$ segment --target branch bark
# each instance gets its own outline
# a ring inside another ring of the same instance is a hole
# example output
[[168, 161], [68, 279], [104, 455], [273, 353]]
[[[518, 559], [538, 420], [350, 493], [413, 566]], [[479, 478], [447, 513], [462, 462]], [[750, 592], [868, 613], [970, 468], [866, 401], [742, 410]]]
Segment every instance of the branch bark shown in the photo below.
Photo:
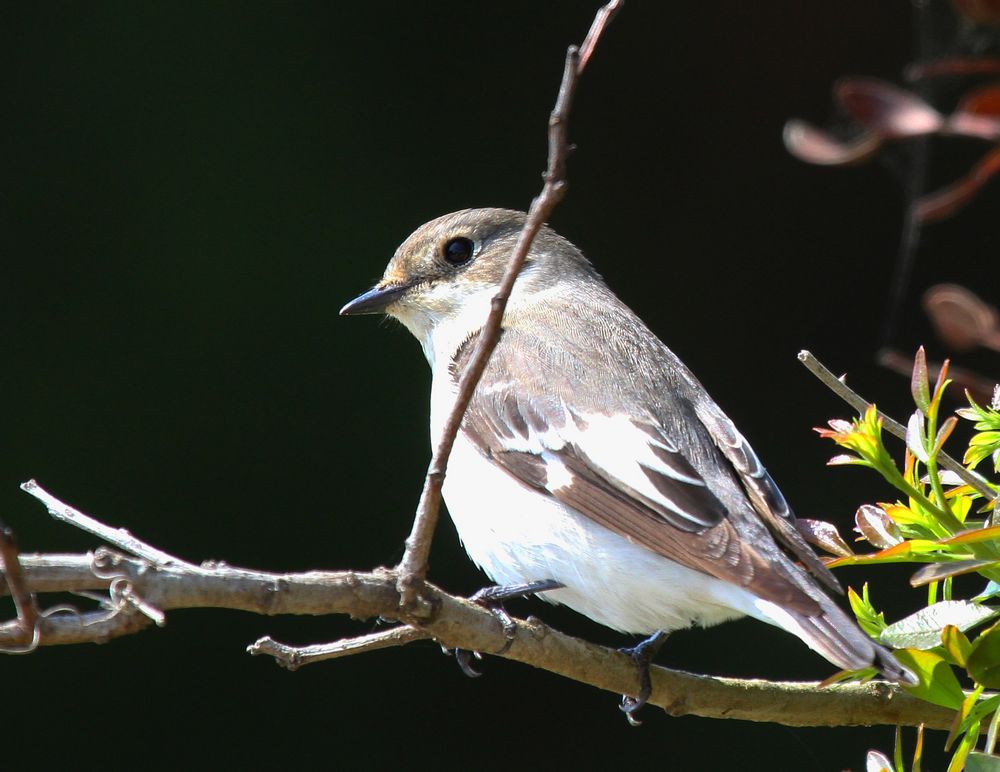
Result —
[[[24, 554], [20, 558], [25, 584], [30, 592], [109, 590], [115, 581], [127, 583], [132, 596], [148, 607], [164, 611], [183, 608], [226, 608], [261, 614], [347, 614], [356, 618], [396, 618], [408, 626], [336, 643], [321, 656], [309, 656], [323, 651], [314, 647], [285, 647], [263, 639], [250, 647], [254, 653], [270, 654], [291, 667], [431, 637], [444, 647], [486, 652], [501, 652], [507, 642], [500, 624], [489, 611], [426, 583], [423, 593], [431, 615], [409, 616], [401, 608], [394, 572], [319, 571], [281, 574], [217, 565], [168, 564], [160, 565], [102, 548], [91, 554]], [[821, 687], [815, 683], [713, 677], [656, 667], [652, 668], [653, 692], [650, 702], [674, 716], [687, 715], [779, 723], [789, 726], [906, 725], [948, 730], [955, 712], [916, 699], [897, 687], [879, 682]], [[537, 667], [615, 694], [634, 693], [639, 683], [633, 661], [621, 652], [567, 636], [535, 619], [515, 620], [516, 632], [511, 647], [498, 656]], [[89, 642], [100, 643], [150, 627], [154, 620], [127, 603], [98, 611], [42, 615], [37, 622], [39, 646]], [[0, 646], [23, 641], [23, 629], [18, 619], [0, 625]]]

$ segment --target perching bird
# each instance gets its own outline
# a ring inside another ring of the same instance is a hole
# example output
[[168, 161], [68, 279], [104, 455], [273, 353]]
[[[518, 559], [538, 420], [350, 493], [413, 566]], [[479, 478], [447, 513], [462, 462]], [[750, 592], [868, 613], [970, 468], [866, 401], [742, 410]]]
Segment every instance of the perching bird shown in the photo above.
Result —
[[[889, 679], [911, 683], [914, 677], [835, 605], [815, 580], [839, 591], [839, 584], [800, 536], [788, 504], [748, 443], [685, 365], [612, 292], [575, 245], [545, 227], [538, 233], [508, 302], [501, 337], [471, 401], [449, 461], [442, 494], [468, 555], [500, 586], [548, 582], [560, 588], [537, 593], [618, 631], [646, 635], [697, 625], [707, 626], [746, 615], [786, 629], [841, 669], [876, 667]], [[341, 315], [384, 312], [401, 321], [419, 340], [432, 369], [431, 436], [435, 442], [451, 409], [459, 377], [469, 360], [526, 215], [503, 209], [470, 209], [444, 216], [419, 227], [398, 249], [375, 287], [344, 306]], [[634, 699], [624, 707], [629, 713], [642, 703]]]

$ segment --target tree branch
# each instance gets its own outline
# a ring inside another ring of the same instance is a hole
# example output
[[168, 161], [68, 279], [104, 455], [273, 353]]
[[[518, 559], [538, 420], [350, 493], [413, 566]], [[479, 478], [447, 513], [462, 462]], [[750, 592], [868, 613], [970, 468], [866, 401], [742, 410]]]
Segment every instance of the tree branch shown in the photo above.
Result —
[[433, 453], [402, 560], [397, 570], [402, 605], [410, 610], [417, 601], [417, 593], [426, 575], [431, 544], [440, 509], [442, 488], [448, 460], [465, 412], [492, 353], [500, 338], [502, 319], [512, 288], [522, 268], [535, 236], [566, 192], [567, 125], [572, 101], [578, 81], [606, 27], [623, 4], [623, 0], [613, 0], [599, 10], [580, 49], [572, 45], [567, 52], [562, 79], [556, 103], [549, 120], [548, 139], [548, 160], [542, 191], [531, 203], [523, 229], [520, 233], [470, 361], [459, 382], [456, 398]]
[[330, 643], [307, 646], [292, 646], [278, 642], [266, 636], [247, 647], [247, 652], [252, 655], [268, 655], [273, 657], [278, 664], [290, 670], [295, 670], [304, 665], [385, 648], [401, 646], [414, 641], [430, 639], [430, 634], [423, 630], [407, 625], [403, 625], [387, 630], [367, 635], [344, 639]]
[[[164, 611], [183, 608], [226, 608], [262, 614], [348, 614], [355, 618], [398, 617], [405, 624], [420, 624], [420, 628], [403, 627], [322, 647], [294, 648], [258, 640], [252, 653], [271, 654], [288, 667], [432, 637], [444, 647], [499, 653], [507, 643], [501, 626], [490, 611], [427, 584], [424, 593], [431, 615], [409, 620], [402, 612], [394, 572], [320, 571], [278, 574], [225, 566], [157, 565], [103, 548], [90, 555], [21, 555], [26, 588], [36, 593], [64, 590], [109, 590], [115, 581], [127, 581], [133, 593], [147, 604]], [[704, 676], [654, 667], [651, 703], [676, 716], [687, 715], [780, 723], [789, 726], [906, 725], [948, 730], [954, 712], [925, 702], [882, 682], [842, 684], [824, 688], [815, 683], [774, 682]], [[634, 693], [638, 684], [634, 662], [621, 652], [567, 636], [534, 619], [516, 621], [515, 639], [508, 650], [499, 655], [617, 694]], [[143, 630], [152, 620], [128, 606], [108, 610], [44, 615], [38, 619], [38, 645], [43, 646], [90, 642], [99, 643]], [[0, 646], [22, 640], [22, 627], [17, 620], [0, 625]]]
[[21, 484], [20, 488], [42, 502], [51, 516], [59, 521], [67, 523], [96, 536], [101, 540], [157, 565], [175, 564], [185, 564], [182, 560], [147, 544], [136, 538], [125, 528], [112, 528], [92, 518], [53, 496], [31, 479]]

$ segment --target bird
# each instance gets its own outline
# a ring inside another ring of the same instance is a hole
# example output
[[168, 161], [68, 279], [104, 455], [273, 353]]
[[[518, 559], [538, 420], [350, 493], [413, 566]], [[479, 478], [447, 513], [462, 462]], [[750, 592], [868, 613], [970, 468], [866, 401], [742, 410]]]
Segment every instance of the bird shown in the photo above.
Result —
[[[649, 696], [648, 661], [668, 632], [749, 616], [791, 632], [835, 666], [849, 671], [875, 667], [889, 680], [912, 685], [915, 677], [841, 610], [822, 587], [842, 593], [840, 584], [799, 533], [791, 507], [749, 443], [683, 362], [615, 295], [578, 247], [544, 225], [533, 241], [506, 305], [500, 338], [472, 397], [450, 454], [442, 494], [466, 553], [500, 587], [527, 587], [544, 600], [566, 606], [607, 627], [626, 634], [647, 636], [651, 651], [636, 646], [631, 651], [647, 668], [639, 695], [622, 699], [629, 720]], [[375, 286], [343, 306], [341, 315], [384, 313], [401, 322], [419, 341], [432, 370], [430, 421], [432, 444], [440, 435], [455, 400], [459, 378], [470, 360], [527, 214], [507, 209], [479, 208], [446, 214], [419, 227], [398, 248]]]

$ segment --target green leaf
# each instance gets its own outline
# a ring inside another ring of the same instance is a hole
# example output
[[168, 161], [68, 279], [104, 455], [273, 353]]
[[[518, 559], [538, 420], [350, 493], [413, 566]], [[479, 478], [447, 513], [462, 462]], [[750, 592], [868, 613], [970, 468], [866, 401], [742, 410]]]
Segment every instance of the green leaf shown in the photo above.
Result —
[[915, 357], [911, 380], [911, 392], [915, 403], [922, 413], [926, 414], [930, 407], [930, 392], [928, 372], [925, 353], [922, 345], [918, 350]]
[[972, 649], [972, 645], [966, 634], [953, 625], [947, 625], [941, 633], [942, 644], [945, 650], [959, 667], [965, 668]]
[[982, 592], [973, 599], [980, 602], [981, 602], [995, 597], [1000, 594], [1000, 583], [990, 580]]
[[974, 435], [964, 455], [963, 461], [967, 466], [974, 467], [983, 459], [996, 453], [1000, 448], [1000, 431], [987, 431]]
[[955, 717], [944, 745], [944, 750], [948, 751], [958, 736], [966, 731], [971, 723], [969, 719], [973, 709], [976, 707], [984, 688], [980, 686], [965, 697], [961, 708]]
[[1000, 756], [973, 751], [967, 756], [965, 767], [966, 772], [1000, 772]]
[[996, 625], [982, 633], [973, 644], [973, 648], [967, 659], [967, 668], [970, 675], [977, 683], [990, 688], [1000, 688], [1000, 626]]
[[[975, 721], [981, 722], [994, 713], [1000, 706], [1000, 695], [995, 695], [978, 701], [969, 713], [968, 719]], [[979, 686], [975, 691], [980, 691], [985, 687]]]
[[981, 723], [976, 721], [963, 736], [956, 750], [948, 767], [948, 772], [961, 772], [962, 769], [969, 770], [965, 765], [969, 753], [975, 746], [978, 740]]
[[868, 584], [864, 584], [861, 597], [852, 588], [848, 587], [848, 600], [862, 630], [873, 638], [878, 638], [883, 630], [887, 627], [883, 613], [877, 611], [871, 603], [869, 599]]
[[894, 652], [897, 660], [915, 674], [919, 680], [919, 685], [911, 687], [905, 687], [907, 691], [924, 700], [940, 706], [956, 710], [961, 708], [965, 695], [952, 669], [940, 655], [932, 652], [913, 649], [901, 649]]
[[966, 544], [1000, 540], [1000, 526], [991, 526], [983, 528], [973, 528], [962, 531], [952, 536], [938, 540], [939, 544], [947, 545], [956, 544]]
[[966, 601], [953, 600], [938, 602], [886, 627], [879, 636], [881, 643], [894, 648], [929, 649], [942, 644], [942, 631], [947, 626], [953, 626], [963, 632], [996, 616], [998, 612], [988, 607]]

